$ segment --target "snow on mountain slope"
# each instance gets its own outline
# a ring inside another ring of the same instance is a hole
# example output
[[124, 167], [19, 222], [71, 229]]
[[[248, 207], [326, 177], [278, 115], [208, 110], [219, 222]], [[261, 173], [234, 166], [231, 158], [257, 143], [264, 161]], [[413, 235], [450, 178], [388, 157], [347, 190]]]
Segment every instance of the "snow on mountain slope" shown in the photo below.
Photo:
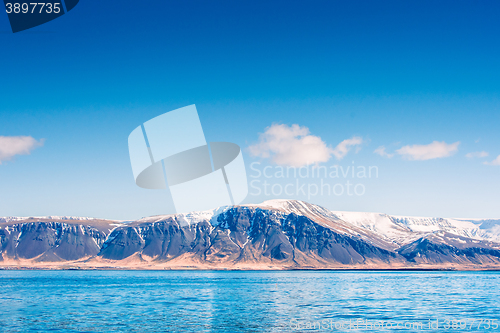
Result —
[[426, 234], [441, 231], [475, 239], [492, 241], [500, 243], [500, 220], [487, 220], [488, 222], [481, 220], [474, 221], [462, 219], [417, 217], [393, 216], [385, 214], [374, 213], [332, 212], [337, 216], [347, 222], [375, 232], [383, 236], [394, 240], [401, 244], [411, 241]]
[[402, 244], [413, 241], [421, 236], [419, 234], [414, 232], [405, 226], [395, 223], [391, 217], [385, 214], [375, 213], [345, 212], [334, 211], [333, 214], [347, 223], [354, 225], [373, 232], [385, 239], [392, 240], [398, 244]]
[[145, 217], [135, 221], [133, 223], [157, 222], [172, 218], [176, 219], [177, 223], [181, 226], [188, 226], [196, 224], [204, 221], [208, 221], [213, 225], [217, 225], [217, 218], [221, 213], [230, 208], [230, 206], [223, 206], [212, 210], [200, 211], [185, 213], [165, 215], [158, 215], [149, 217]]
[[[383, 248], [396, 248], [430, 234], [442, 231], [464, 237], [500, 243], [500, 219], [474, 219], [440, 218], [397, 216], [379, 213], [351, 212], [331, 211], [320, 206], [296, 200], [269, 200], [259, 204], [248, 204], [240, 206], [252, 209], [277, 210], [285, 214], [294, 214], [307, 217], [317, 223], [338, 233], [357, 237]], [[211, 210], [169, 215], [160, 215], [143, 218], [126, 224], [137, 224], [149, 222], [157, 222], [172, 218], [181, 226], [191, 226], [206, 220], [214, 226], [218, 224], [217, 217], [233, 206], [224, 206]], [[0, 217], [0, 223], [11, 223], [36, 220], [56, 220], [77, 221], [98, 221], [99, 219], [84, 217], [62, 216], [46, 216], [44, 217]], [[118, 226], [125, 221], [115, 221], [114, 226]], [[114, 221], [105, 220], [109, 223]]]
[[7, 217], [0, 217], [0, 223], [21, 222], [21, 221], [37, 219], [44, 220], [68, 220], [81, 221], [100, 220], [104, 220], [102, 219], [87, 217], [63, 216], [51, 216], [29, 217], [17, 217], [9, 216]]
[[481, 240], [486, 240], [500, 243], [500, 220], [492, 220], [444, 218], [393, 216], [387, 214], [377, 213], [331, 211], [319, 206], [296, 200], [270, 200], [258, 205], [247, 205], [271, 209], [277, 209], [289, 213], [293, 213], [306, 216], [323, 224], [341, 226], [343, 230], [350, 234], [357, 233], [368, 236], [370, 235], [359, 231], [360, 229], [375, 234], [383, 240], [401, 245], [409, 243], [427, 234], [442, 231], [461, 236]]
[[287, 214], [293, 213], [300, 216], [305, 216], [321, 225], [339, 233], [359, 237], [372, 244], [387, 249], [393, 249], [399, 247], [399, 243], [390, 238], [384, 237], [380, 237], [380, 234], [363, 226], [357, 225], [344, 220], [336, 215], [332, 212], [320, 206], [301, 201], [293, 200], [269, 200], [260, 204], [254, 205], [244, 205], [248, 207], [257, 207], [263, 209], [275, 209]]
[[463, 222], [469, 222], [477, 226], [477, 229], [474, 229], [475, 235], [482, 238], [487, 239], [491, 239], [492, 241], [496, 241], [500, 240], [500, 219], [456, 219]]
[[269, 200], [260, 204], [254, 205], [244, 205], [250, 207], [258, 207], [264, 209], [277, 209], [284, 212], [288, 214], [293, 213], [300, 215], [321, 218], [327, 217], [328, 218], [337, 219], [332, 213], [332, 212], [320, 206], [301, 201], [293, 200]]

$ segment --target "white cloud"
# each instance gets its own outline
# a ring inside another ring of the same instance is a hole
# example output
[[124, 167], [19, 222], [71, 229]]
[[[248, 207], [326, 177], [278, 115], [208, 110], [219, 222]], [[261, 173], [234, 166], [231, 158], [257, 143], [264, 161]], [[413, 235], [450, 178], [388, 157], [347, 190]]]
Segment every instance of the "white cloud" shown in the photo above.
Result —
[[387, 154], [385, 146], [381, 146], [376, 149], [375, 149], [374, 153], [375, 153], [383, 157], [391, 158], [395, 155], [394, 154], [388, 153]]
[[[363, 141], [361, 137], [356, 137], [356, 136], [349, 139], [347, 139], [338, 144], [336, 148], [332, 150], [333, 156], [334, 154], [336, 158], [340, 160], [344, 157], [345, 157], [352, 147], [362, 145]], [[359, 150], [359, 146], [357, 150], [356, 152], [360, 151]]]
[[464, 156], [469, 159], [478, 158], [483, 158], [489, 156], [489, 153], [484, 151], [479, 151], [481, 152], [474, 152], [468, 153]]
[[19, 155], [26, 155], [30, 154], [32, 150], [43, 145], [44, 139], [38, 141], [30, 136], [0, 136], [0, 164], [5, 161], [11, 160], [14, 156]]
[[259, 143], [249, 146], [249, 150], [252, 155], [264, 158], [269, 158], [274, 164], [298, 167], [310, 164], [314, 164], [326, 162], [334, 155], [339, 159], [343, 158], [349, 151], [351, 147], [359, 144], [362, 142], [361, 138], [354, 138], [342, 141], [335, 149], [330, 148], [320, 137], [312, 135], [307, 127], [300, 126], [296, 124], [289, 126], [282, 124], [274, 124], [266, 129], [265, 132], [259, 135]]
[[259, 135], [259, 143], [249, 147], [249, 150], [252, 155], [264, 158], [269, 158], [275, 163], [279, 165], [285, 165], [298, 167], [310, 164], [326, 162], [330, 159], [331, 154], [331, 150], [319, 137], [311, 135], [307, 127], [302, 127], [296, 124], [289, 126], [282, 124], [274, 124], [266, 129], [265, 132]]
[[484, 164], [489, 165], [496, 166], [500, 166], [500, 155], [498, 156], [497, 157], [497, 158], [491, 162], [484, 162]]
[[458, 147], [461, 142], [457, 142], [450, 144], [445, 143], [447, 142], [441, 142], [435, 141], [430, 144], [426, 145], [409, 145], [405, 146], [395, 151], [404, 158], [410, 160], [427, 160], [447, 157], [451, 156], [458, 151]]

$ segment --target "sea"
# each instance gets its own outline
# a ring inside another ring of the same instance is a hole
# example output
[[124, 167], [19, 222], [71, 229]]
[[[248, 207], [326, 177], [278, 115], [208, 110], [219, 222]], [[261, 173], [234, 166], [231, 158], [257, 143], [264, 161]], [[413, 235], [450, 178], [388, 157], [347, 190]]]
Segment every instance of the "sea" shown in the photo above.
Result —
[[59, 271], [29, 270], [0, 270], [0, 332], [247, 332], [500, 332], [500, 272], [408, 271], [129, 271], [110, 271], [75, 270]]

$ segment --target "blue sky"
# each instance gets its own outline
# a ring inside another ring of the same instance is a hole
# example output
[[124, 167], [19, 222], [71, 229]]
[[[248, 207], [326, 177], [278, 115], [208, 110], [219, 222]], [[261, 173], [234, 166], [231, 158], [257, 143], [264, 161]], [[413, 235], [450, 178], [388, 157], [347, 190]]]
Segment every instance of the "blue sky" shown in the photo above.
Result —
[[[45, 142], [28, 155], [18, 155], [0, 165], [0, 216], [77, 215], [125, 219], [171, 212], [172, 206], [167, 192], [140, 189], [134, 183], [127, 150], [127, 136], [138, 125], [162, 113], [196, 103], [207, 141], [233, 141], [243, 148], [245, 161], [272, 165], [272, 161], [250, 155], [248, 147], [258, 143], [260, 134], [273, 124], [300, 125], [333, 149], [342, 141], [354, 137], [362, 137], [363, 143], [340, 160], [333, 157], [323, 165], [376, 165], [379, 169], [379, 178], [363, 180], [367, 192], [362, 196], [315, 196], [307, 200], [335, 210], [377, 211], [403, 215], [462, 217], [500, 217], [500, 166], [484, 165], [500, 155], [500, 79], [500, 20], [500, 3], [493, 1], [342, 1], [188, 1], [176, 2], [151, 0], [146, 3], [83, 1], [69, 13], [51, 22], [24, 32], [11, 34], [6, 14], [0, 16], [1, 65], [0, 85], [0, 137], [29, 136]], [[430, 144], [434, 141], [460, 144], [452, 156], [413, 162], [398, 155], [386, 159], [373, 151], [383, 145], [391, 154], [405, 146]], [[467, 159], [466, 153], [488, 151], [489, 157]], [[248, 196], [246, 202], [258, 203], [273, 196]]]

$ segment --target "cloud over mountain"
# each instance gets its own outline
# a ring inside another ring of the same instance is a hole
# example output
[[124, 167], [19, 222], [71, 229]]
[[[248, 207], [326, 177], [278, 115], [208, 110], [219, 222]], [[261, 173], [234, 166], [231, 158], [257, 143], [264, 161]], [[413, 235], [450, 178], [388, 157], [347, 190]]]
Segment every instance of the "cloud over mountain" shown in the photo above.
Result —
[[435, 141], [431, 143], [426, 145], [409, 145], [405, 146], [395, 151], [404, 158], [410, 160], [427, 160], [447, 157], [451, 156], [457, 152], [460, 142], [456, 142], [448, 145], [445, 141], [441, 142]]
[[374, 154], [375, 153], [383, 157], [391, 158], [395, 155], [387, 152], [385, 146], [379, 146], [378, 148], [374, 150]]
[[484, 151], [480, 151], [478, 152], [474, 152], [468, 153], [464, 156], [469, 159], [478, 158], [483, 158], [489, 156], [489, 153]]
[[496, 166], [500, 166], [500, 155], [498, 156], [497, 157], [497, 158], [491, 162], [484, 162], [484, 164], [489, 165]]
[[274, 124], [265, 130], [265, 132], [259, 135], [259, 143], [249, 147], [249, 150], [252, 155], [264, 158], [268, 158], [276, 164], [296, 167], [300, 167], [305, 165], [325, 162], [329, 160], [331, 155], [331, 150], [321, 138], [317, 136], [311, 135], [308, 128], [294, 124], [291, 127], [284, 124]]
[[363, 142], [362, 138], [360, 137], [355, 136], [351, 138], [344, 140], [336, 146], [336, 147], [332, 152], [335, 157], [340, 160], [340, 159], [344, 158], [351, 149], [352, 148], [356, 146], [360, 146]]
[[290, 126], [283, 124], [274, 124], [266, 129], [265, 132], [259, 135], [259, 143], [249, 146], [250, 153], [254, 156], [270, 159], [275, 164], [295, 167], [299, 167], [307, 165], [327, 162], [333, 154], [338, 159], [342, 159], [353, 147], [359, 145], [364, 141], [359, 137], [354, 137], [343, 141], [334, 148], [329, 147], [320, 137], [312, 135], [307, 127], [294, 124]]
[[43, 145], [45, 139], [37, 140], [30, 136], [0, 136], [0, 164], [5, 161], [11, 160], [14, 156], [19, 155], [27, 155], [31, 153], [34, 149]]

